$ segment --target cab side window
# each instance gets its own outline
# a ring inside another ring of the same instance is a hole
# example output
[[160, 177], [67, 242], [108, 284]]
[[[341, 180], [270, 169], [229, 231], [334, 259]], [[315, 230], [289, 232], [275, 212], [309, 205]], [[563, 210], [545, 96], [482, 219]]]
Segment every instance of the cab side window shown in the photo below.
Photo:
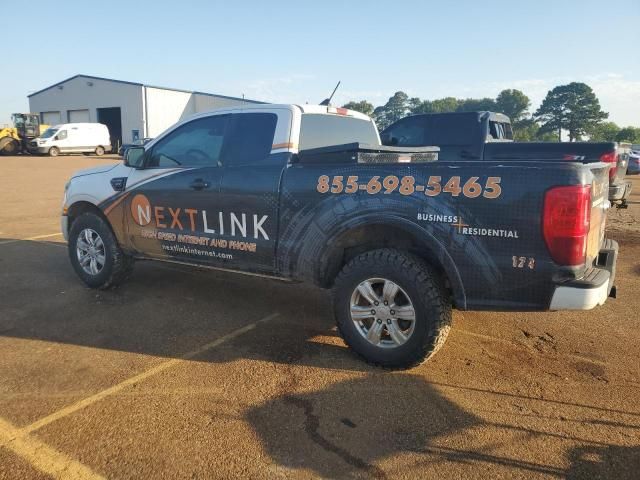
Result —
[[221, 166], [221, 155], [230, 115], [217, 115], [194, 120], [181, 126], [167, 135], [154, 146], [146, 165], [148, 167], [212, 167]]
[[66, 130], [62, 130], [58, 132], [56, 136], [56, 140], [63, 140], [67, 138], [67, 132]]
[[254, 164], [259, 163], [270, 155], [272, 147], [277, 121], [277, 115], [272, 113], [255, 113], [248, 113], [232, 114], [224, 151], [224, 166], [234, 166]]

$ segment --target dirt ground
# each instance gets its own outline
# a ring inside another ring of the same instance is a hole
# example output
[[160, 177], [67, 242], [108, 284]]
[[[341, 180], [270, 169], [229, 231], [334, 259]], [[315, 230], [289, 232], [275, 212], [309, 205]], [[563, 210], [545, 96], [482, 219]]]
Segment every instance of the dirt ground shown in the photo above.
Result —
[[629, 210], [611, 210], [609, 236], [621, 242], [617, 276], [618, 298], [588, 312], [522, 313], [455, 312], [450, 340], [432, 361], [408, 372], [388, 372], [366, 366], [351, 354], [336, 335], [327, 292], [304, 285], [291, 285], [227, 273], [198, 270], [140, 261], [130, 282], [117, 289], [98, 293], [82, 286], [71, 269], [59, 229], [62, 189], [71, 172], [118, 159], [77, 156], [69, 157], [0, 157], [0, 478], [320, 478], [640, 478], [640, 178], [636, 177]]

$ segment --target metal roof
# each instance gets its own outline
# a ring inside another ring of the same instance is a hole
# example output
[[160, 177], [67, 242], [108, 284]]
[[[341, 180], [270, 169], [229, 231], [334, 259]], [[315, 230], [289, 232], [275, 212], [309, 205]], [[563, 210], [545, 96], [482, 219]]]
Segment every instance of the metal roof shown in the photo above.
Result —
[[173, 91], [216, 97], [219, 98], [243, 101], [248, 103], [263, 104], [268, 102], [265, 102], [237, 97], [215, 94], [205, 92], [188, 90], [166, 87], [150, 85], [141, 83], [94, 76], [81, 74], [78, 74], [37, 91], [28, 95], [28, 98], [77, 78], [84, 78], [111, 82], [130, 85]]

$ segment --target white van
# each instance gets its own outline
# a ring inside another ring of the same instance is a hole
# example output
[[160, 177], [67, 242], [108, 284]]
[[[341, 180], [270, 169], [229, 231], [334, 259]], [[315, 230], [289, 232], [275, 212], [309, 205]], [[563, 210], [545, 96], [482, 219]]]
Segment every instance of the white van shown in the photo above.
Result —
[[111, 151], [110, 135], [106, 125], [98, 123], [67, 123], [53, 126], [49, 128], [39, 137], [33, 140], [29, 144], [29, 151], [43, 154], [47, 154], [54, 157], [62, 153], [93, 153], [100, 155]]

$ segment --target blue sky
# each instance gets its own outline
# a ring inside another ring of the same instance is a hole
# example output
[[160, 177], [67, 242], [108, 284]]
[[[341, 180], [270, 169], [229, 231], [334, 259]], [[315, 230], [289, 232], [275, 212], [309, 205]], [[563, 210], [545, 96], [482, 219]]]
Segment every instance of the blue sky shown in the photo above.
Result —
[[640, 0], [576, 1], [471, 1], [299, 1], [110, 1], [35, 1], [27, 13], [24, 8], [4, 9], [2, 36], [9, 57], [5, 57], [0, 94], [0, 124], [8, 122], [11, 111], [28, 111], [27, 94], [79, 73], [186, 89], [286, 103], [317, 103], [328, 95], [338, 80], [343, 81], [333, 103], [366, 99], [378, 106], [399, 89], [422, 98], [495, 96], [502, 88], [519, 88], [531, 97], [534, 109], [551, 87], [573, 81], [584, 81], [593, 87], [610, 119], [622, 125], [640, 125]]

